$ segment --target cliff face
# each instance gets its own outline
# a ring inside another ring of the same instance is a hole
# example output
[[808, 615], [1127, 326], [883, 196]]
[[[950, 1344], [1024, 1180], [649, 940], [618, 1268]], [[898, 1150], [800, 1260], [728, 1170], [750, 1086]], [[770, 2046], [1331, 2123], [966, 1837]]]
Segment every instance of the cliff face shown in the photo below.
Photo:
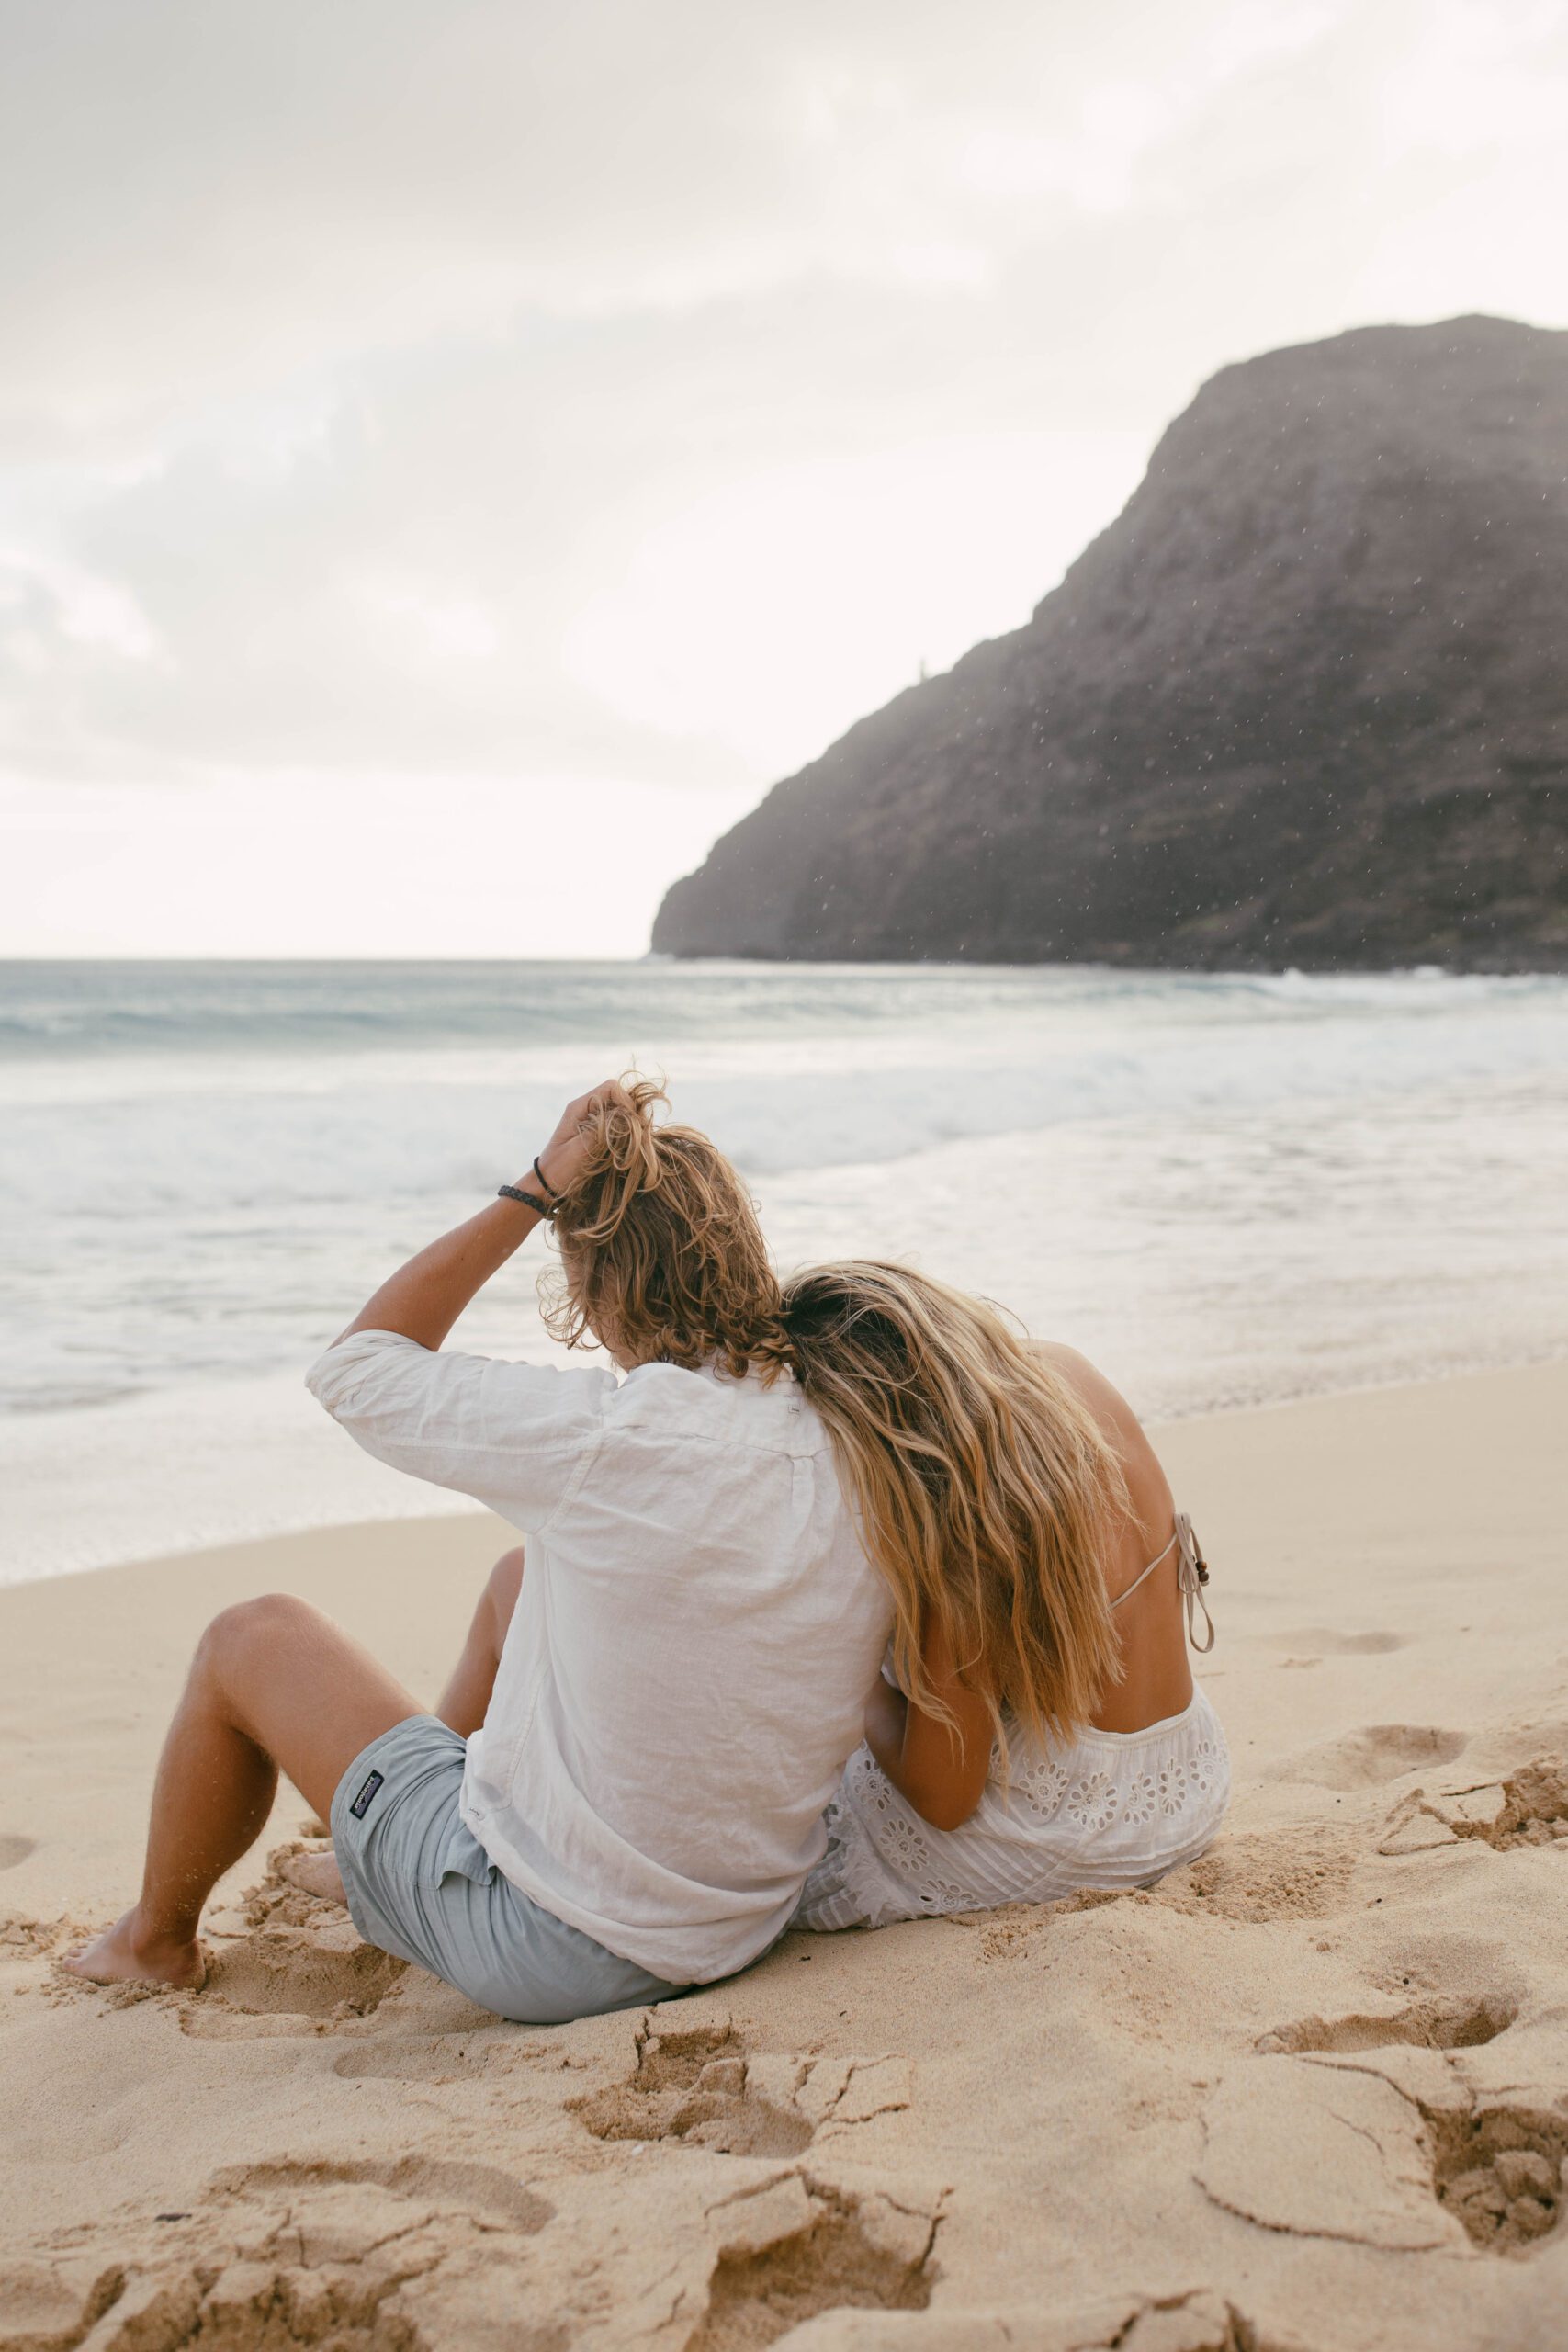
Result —
[[1191, 967], [1439, 963], [1480, 968], [1568, 967], [1568, 334], [1475, 316], [1428, 327], [1369, 327], [1222, 369], [1163, 435], [1139, 490], [1019, 631], [976, 647], [950, 672], [906, 692], [773, 792], [665, 897], [651, 944], [675, 955], [864, 959], [1088, 960]]

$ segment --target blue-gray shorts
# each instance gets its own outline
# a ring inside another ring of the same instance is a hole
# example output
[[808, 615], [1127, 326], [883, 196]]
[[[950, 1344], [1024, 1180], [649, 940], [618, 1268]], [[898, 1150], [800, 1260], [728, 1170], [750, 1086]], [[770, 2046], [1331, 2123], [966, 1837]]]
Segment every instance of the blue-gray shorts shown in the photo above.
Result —
[[330, 1826], [352, 1918], [366, 1941], [444, 1978], [479, 2006], [509, 2019], [545, 2025], [664, 1999], [684, 1989], [658, 1979], [545, 1910], [508, 1881], [461, 1821], [458, 1807], [467, 1748], [460, 1736], [434, 1716], [407, 1718], [368, 1744], [344, 1774], [333, 1798]]

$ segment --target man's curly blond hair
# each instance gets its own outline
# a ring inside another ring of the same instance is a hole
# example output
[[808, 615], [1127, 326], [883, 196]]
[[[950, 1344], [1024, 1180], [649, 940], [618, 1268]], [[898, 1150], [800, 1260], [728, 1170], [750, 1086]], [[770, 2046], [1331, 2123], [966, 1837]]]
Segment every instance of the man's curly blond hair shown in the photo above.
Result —
[[714, 1359], [738, 1379], [754, 1366], [770, 1381], [790, 1356], [779, 1289], [752, 1200], [732, 1165], [705, 1134], [684, 1125], [654, 1123], [654, 1108], [668, 1102], [660, 1083], [632, 1071], [592, 1111], [586, 1125], [587, 1159], [580, 1175], [560, 1197], [553, 1221], [564, 1274], [544, 1303], [544, 1319], [551, 1334], [570, 1347], [603, 1343], [631, 1362], [663, 1361], [692, 1370]]

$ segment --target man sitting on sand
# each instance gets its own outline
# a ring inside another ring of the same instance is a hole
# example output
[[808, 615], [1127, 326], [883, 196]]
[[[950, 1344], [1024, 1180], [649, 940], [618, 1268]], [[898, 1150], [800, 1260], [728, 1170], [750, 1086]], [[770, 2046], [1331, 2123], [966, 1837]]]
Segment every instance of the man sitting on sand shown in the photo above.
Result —
[[[745, 1967], [778, 1938], [823, 1847], [822, 1816], [852, 1749], [893, 1622], [892, 1599], [856, 1533], [826, 1430], [792, 1374], [778, 1290], [750, 1198], [716, 1147], [695, 1130], [651, 1125], [652, 1085], [607, 1083], [570, 1104], [526, 1178], [394, 1273], [309, 1374], [312, 1391], [367, 1450], [406, 1472], [478, 1497], [528, 1539], [497, 1563], [436, 1716], [308, 1600], [278, 1593], [225, 1609], [204, 1634], [156, 1773], [142, 1893], [132, 1910], [65, 1964], [85, 1978], [196, 1986], [205, 1972], [197, 1927], [209, 1893], [263, 1831], [281, 1770], [331, 1827], [345, 1900], [367, 1940], [434, 1972], [499, 2015], [541, 2023], [645, 2003]], [[623, 1370], [544, 1368], [440, 1351], [461, 1311], [546, 1217], [556, 1223], [568, 1284], [556, 1314], [563, 1337], [597, 1339]]]

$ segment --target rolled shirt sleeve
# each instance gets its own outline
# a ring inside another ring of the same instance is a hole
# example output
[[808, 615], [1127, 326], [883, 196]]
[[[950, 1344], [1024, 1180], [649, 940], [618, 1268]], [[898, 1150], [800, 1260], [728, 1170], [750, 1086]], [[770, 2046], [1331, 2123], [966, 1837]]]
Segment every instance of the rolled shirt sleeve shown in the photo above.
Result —
[[605, 1367], [558, 1369], [427, 1349], [401, 1334], [361, 1329], [331, 1346], [308, 1371], [305, 1384], [333, 1419], [372, 1456], [409, 1475], [469, 1494], [528, 1533], [544, 1527], [591, 1459], [602, 1437], [605, 1404], [618, 1390], [615, 1376]]

